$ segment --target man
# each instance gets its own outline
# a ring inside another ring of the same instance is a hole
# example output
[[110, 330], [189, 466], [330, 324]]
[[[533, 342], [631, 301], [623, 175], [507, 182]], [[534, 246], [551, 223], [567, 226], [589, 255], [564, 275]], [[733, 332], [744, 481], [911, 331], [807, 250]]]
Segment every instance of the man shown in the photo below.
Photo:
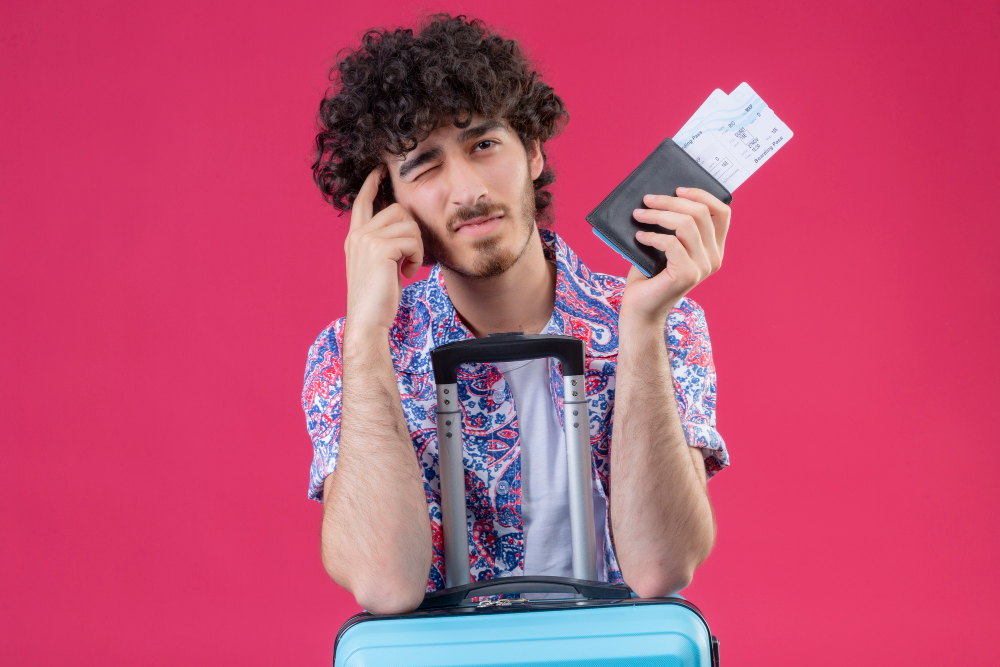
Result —
[[[551, 232], [550, 194], [543, 189], [555, 180], [542, 148], [568, 118], [560, 98], [533, 72], [515, 42], [491, 34], [481, 22], [437, 14], [416, 37], [410, 30], [365, 33], [362, 46], [339, 61], [339, 86], [322, 103], [315, 178], [331, 204], [352, 213], [346, 240], [347, 314], [321, 333], [309, 353], [302, 401], [315, 451], [309, 495], [323, 501], [322, 558], [329, 575], [373, 613], [398, 613], [418, 606], [425, 592], [444, 588], [434, 382], [428, 352], [443, 343], [505, 331], [569, 334], [585, 340], [594, 472], [595, 530], [602, 578], [628, 584], [642, 597], [669, 595], [685, 587], [714, 544], [715, 526], [706, 488], [706, 478], [729, 463], [725, 446], [715, 427], [715, 374], [703, 311], [684, 294], [720, 267], [730, 209], [701, 189], [649, 195], [635, 217], [664, 228], [664, 233], [641, 233], [638, 240], [666, 253], [667, 269], [648, 280], [633, 267], [626, 280], [590, 272], [560, 237]], [[467, 365], [460, 376], [470, 533], [470, 570], [476, 580], [519, 574], [571, 574], [560, 383], [555, 359], [527, 363]], [[400, 273], [411, 279], [421, 265], [434, 265], [429, 278], [402, 289]]]

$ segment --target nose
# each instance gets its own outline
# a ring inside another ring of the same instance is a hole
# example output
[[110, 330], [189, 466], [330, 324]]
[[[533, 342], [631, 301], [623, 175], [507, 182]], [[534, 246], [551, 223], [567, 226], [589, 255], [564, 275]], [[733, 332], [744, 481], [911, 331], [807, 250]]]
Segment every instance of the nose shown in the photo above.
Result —
[[488, 196], [488, 190], [485, 182], [475, 166], [467, 159], [462, 158], [451, 161], [450, 173], [451, 183], [451, 202], [458, 207], [473, 207], [482, 199]]

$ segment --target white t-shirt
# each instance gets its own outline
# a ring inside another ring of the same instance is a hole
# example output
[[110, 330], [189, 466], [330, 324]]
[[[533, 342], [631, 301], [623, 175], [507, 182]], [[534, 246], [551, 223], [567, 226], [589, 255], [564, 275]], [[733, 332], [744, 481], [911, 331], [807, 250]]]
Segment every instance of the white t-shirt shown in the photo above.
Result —
[[[557, 416], [550, 389], [547, 358], [528, 361], [496, 363], [511, 389], [520, 431], [521, 497], [521, 511], [524, 545], [524, 574], [573, 577], [571, 536], [565, 436]], [[606, 501], [595, 490], [593, 494], [595, 524], [594, 529], [598, 580], [606, 580], [603, 552]]]

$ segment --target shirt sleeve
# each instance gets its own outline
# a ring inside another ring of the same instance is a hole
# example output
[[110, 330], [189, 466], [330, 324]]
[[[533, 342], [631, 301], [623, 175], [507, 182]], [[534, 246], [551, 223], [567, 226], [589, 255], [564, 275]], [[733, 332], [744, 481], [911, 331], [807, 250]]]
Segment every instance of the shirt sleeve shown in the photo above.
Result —
[[308, 431], [312, 441], [314, 454], [310, 470], [308, 496], [322, 502], [324, 478], [335, 470], [339, 446], [341, 421], [342, 391], [342, 350], [344, 318], [335, 322], [321, 333], [309, 350], [301, 399]]
[[712, 476], [729, 464], [729, 457], [725, 443], [716, 428], [716, 374], [708, 331], [703, 309], [694, 300], [683, 297], [669, 314], [666, 330], [666, 340], [670, 354], [674, 388], [682, 425], [689, 446], [702, 448], [708, 477]]

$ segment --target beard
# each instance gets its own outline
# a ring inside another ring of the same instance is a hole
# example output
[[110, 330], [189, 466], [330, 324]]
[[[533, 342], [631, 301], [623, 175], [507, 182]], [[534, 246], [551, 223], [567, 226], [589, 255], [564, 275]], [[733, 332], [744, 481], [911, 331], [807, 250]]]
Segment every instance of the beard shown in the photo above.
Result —
[[[530, 177], [526, 179], [516, 205], [515, 221], [524, 235], [520, 248], [515, 252], [504, 246], [495, 235], [475, 240], [473, 246], [475, 253], [471, 266], [462, 266], [455, 259], [441, 236], [417, 217], [413, 216], [420, 229], [424, 252], [423, 265], [439, 264], [455, 273], [469, 279], [496, 277], [513, 267], [527, 249], [535, 223], [535, 208], [534, 187]], [[503, 204], [489, 202], [459, 209], [447, 223], [446, 227], [451, 233], [459, 222], [485, 216], [493, 216], [499, 213], [508, 218], [512, 217], [510, 208]]]

